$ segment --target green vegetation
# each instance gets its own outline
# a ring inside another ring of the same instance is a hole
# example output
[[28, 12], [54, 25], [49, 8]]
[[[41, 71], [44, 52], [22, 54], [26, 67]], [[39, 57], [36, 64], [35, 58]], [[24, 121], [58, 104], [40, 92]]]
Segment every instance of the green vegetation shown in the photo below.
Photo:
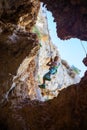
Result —
[[81, 70], [80, 70], [76, 67], [73, 65], [71, 67], [73, 71], [77, 74], [80, 74]]
[[32, 31], [37, 34], [38, 38], [41, 39], [41, 35], [40, 32], [36, 26], [34, 26]]
[[[32, 30], [33, 33], [36, 33], [39, 39], [40, 40], [41, 40], [41, 36], [40, 32], [36, 26], [34, 26]], [[42, 47], [41, 43], [39, 43], [40, 47]]]

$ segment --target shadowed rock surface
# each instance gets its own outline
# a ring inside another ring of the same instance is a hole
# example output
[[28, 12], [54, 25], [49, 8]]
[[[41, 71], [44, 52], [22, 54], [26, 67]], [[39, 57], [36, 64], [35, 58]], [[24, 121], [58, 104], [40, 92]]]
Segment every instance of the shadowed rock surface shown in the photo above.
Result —
[[40, 2], [37, 0], [38, 1], [28, 0], [18, 0], [20, 1], [12, 0], [14, 1], [8, 0], [1, 0], [0, 3], [0, 100], [3, 95], [4, 92], [5, 94], [7, 90], [11, 87], [12, 81], [13, 78], [16, 73], [18, 68], [24, 59], [30, 54], [33, 49], [37, 46], [38, 50], [38, 40], [36, 34], [32, 33], [30, 33], [30, 29], [32, 28], [36, 21], [40, 5]]
[[[58, 97], [50, 101], [44, 103], [36, 101], [29, 101], [29, 99], [22, 100], [21, 102], [15, 103], [13, 98], [9, 102], [5, 102], [2, 104], [0, 104], [0, 130], [40, 130], [38, 129], [47, 130], [86, 130], [87, 128], [87, 72], [86, 72], [80, 83], [71, 86], [67, 88], [62, 90], [58, 96]], [[9, 75], [10, 72], [13, 76], [16, 73], [19, 66], [25, 58], [26, 56], [30, 54], [34, 47], [37, 47], [37, 51], [39, 49], [36, 35], [34, 35], [26, 31], [30, 31], [36, 20], [39, 8], [39, 1], [27, 0], [29, 1], [23, 0], [19, 1], [13, 0], [15, 1], [7, 0], [1, 0], [0, 3], [0, 99], [1, 99], [3, 95], [11, 85], [12, 83], [12, 76]], [[67, 39], [72, 37], [76, 37], [83, 40], [87, 40], [87, 2], [83, 0], [77, 0], [79, 1], [71, 0], [54, 0], [49, 0], [42, 0], [46, 5], [48, 9], [48, 10], [52, 11], [54, 17], [57, 24], [57, 28], [58, 36], [62, 39]], [[33, 70], [34, 72], [33, 60], [32, 63], [30, 67], [31, 72], [32, 70], [32, 66], [33, 66]], [[35, 9], [33, 13], [31, 15], [31, 13], [33, 9]], [[24, 32], [21, 32], [21, 28], [22, 30]], [[30, 74], [33, 75], [33, 72]], [[33, 83], [32, 80], [31, 83]]]
[[54, 19], [55, 23], [56, 21], [57, 27], [56, 25], [57, 30], [57, 33], [59, 38], [64, 40], [65, 39], [69, 39], [73, 37], [74, 38], [78, 38], [82, 40], [86, 40], [87, 42], [87, 1], [85, 0], [55, 0], [55, 3], [54, 0], [41, 0], [46, 6], [48, 10], [52, 12]]
[[1, 130], [22, 130], [37, 130], [41, 128], [43, 130], [86, 130], [87, 128], [87, 88], [87, 74], [85, 74], [85, 77], [83, 77], [80, 83], [81, 84], [74, 85], [62, 90], [57, 98], [54, 99], [50, 101], [43, 103], [35, 101], [31, 101], [27, 100], [27, 99], [13, 106], [12, 107], [11, 102], [1, 108], [0, 109], [0, 126]]
[[[0, 21], [1, 21], [5, 23], [9, 23], [18, 24], [18, 22], [22, 24], [22, 25], [27, 24], [29, 28], [29, 25], [31, 29], [32, 24], [33, 26], [35, 22], [37, 17], [36, 18], [38, 10], [40, 5], [39, 0], [36, 1], [32, 0], [17, 0], [19, 1], [15, 0], [1, 0], [0, 3]], [[21, 17], [21, 21], [20, 19]]]
[[[26, 32], [16, 32], [18, 33], [14, 34], [15, 36], [15, 40], [12, 41], [12, 36], [9, 36], [4, 34], [4, 35], [5, 36], [1, 35], [0, 44], [0, 98], [2, 95], [2, 93], [6, 93], [6, 92], [11, 86], [13, 77], [16, 73], [18, 68], [22, 62], [26, 57], [27, 56], [31, 54], [32, 50], [36, 47], [37, 47], [37, 52], [39, 48], [39, 46], [36, 34], [34, 34]], [[35, 55], [36, 53], [34, 54], [34, 52], [32, 56]]]

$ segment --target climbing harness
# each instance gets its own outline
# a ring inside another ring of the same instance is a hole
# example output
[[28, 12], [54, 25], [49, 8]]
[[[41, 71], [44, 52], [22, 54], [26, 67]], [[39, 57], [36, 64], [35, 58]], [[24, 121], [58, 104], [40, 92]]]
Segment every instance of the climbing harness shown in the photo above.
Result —
[[51, 74], [49, 72], [47, 73], [42, 77], [46, 80], [51, 81], [51, 76], [50, 78]]
[[57, 73], [57, 68], [56, 67], [52, 67], [49, 69], [49, 73], [52, 74], [52, 75]]
[[60, 65], [60, 64], [59, 62], [58, 66], [52, 67], [49, 69], [49, 73], [53, 75], [57, 73], [57, 70]]

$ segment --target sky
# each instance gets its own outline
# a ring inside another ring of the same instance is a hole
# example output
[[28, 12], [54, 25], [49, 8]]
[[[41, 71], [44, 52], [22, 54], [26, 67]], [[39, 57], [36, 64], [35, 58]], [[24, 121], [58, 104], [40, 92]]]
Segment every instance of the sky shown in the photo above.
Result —
[[[80, 40], [76, 38], [72, 38], [68, 40], [60, 40], [57, 35], [56, 30], [56, 23], [54, 22], [53, 21], [54, 18], [52, 17], [52, 13], [48, 11], [44, 8], [45, 11], [47, 16], [48, 22], [48, 26], [52, 42], [53, 42], [53, 44], [57, 46], [59, 53], [61, 57], [61, 59], [63, 59], [67, 61], [70, 66], [74, 65], [76, 67], [81, 70], [80, 75], [81, 78], [83, 76], [85, 71], [87, 68], [82, 62], [83, 59], [86, 55], [83, 48], [81, 44], [81, 41]], [[82, 43], [84, 46], [86, 50], [87, 53], [87, 43], [86, 41], [82, 41]]]

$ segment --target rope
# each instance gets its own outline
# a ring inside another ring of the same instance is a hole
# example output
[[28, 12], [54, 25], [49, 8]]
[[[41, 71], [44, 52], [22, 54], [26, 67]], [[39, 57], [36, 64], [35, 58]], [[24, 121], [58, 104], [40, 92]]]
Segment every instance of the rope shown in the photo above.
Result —
[[41, 84], [40, 77], [40, 75], [38, 75], [38, 80], [39, 84]]
[[49, 41], [50, 49], [51, 59], [52, 57], [52, 52], [51, 43], [51, 39], [49, 30], [48, 25], [48, 20], [47, 16], [46, 9], [42, 11], [45, 13], [45, 16], [47, 20], [47, 29], [49, 36]]
[[85, 48], [84, 45], [83, 46], [81, 39], [80, 42], [81, 40], [81, 45], [87, 57], [87, 53]]

